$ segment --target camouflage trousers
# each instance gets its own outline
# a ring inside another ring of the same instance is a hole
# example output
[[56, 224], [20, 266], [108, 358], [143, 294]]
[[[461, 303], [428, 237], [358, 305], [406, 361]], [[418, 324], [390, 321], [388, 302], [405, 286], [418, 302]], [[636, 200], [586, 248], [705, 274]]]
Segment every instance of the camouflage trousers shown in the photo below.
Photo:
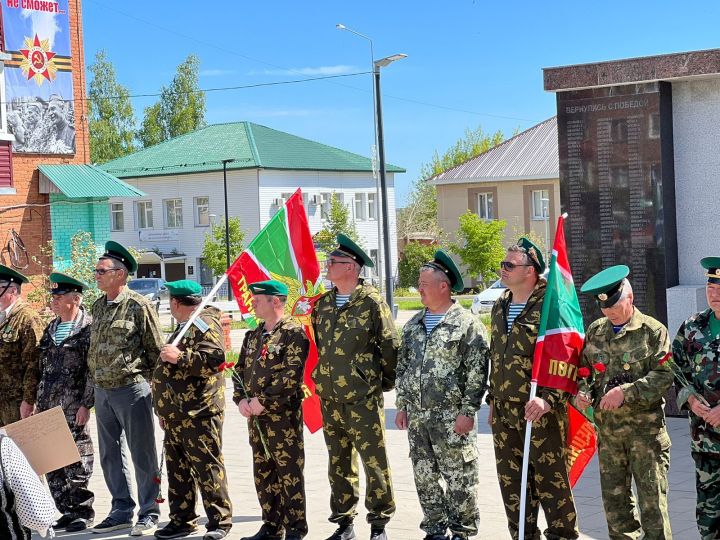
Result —
[[[622, 426], [612, 421], [598, 424], [598, 452], [601, 488], [610, 539], [670, 540], [672, 536], [667, 503], [669, 462], [670, 458], [670, 439], [665, 429], [644, 433], [636, 426]], [[636, 502], [632, 490], [632, 479], [636, 483], [640, 522], [635, 515]]]
[[93, 471], [94, 457], [94, 449], [87, 425], [79, 426], [68, 419], [71, 432], [81, 457], [80, 461], [54, 471], [47, 473], [46, 478], [58, 511], [73, 518], [94, 519], [95, 513], [93, 509], [94, 493], [87, 488]]
[[693, 452], [692, 455], [695, 462], [696, 472], [696, 486], [697, 494], [696, 517], [698, 529], [702, 540], [720, 540], [720, 455], [714, 454]]
[[302, 410], [299, 404], [296, 408], [278, 412], [268, 413], [258, 417], [259, 425], [271, 455], [271, 460], [267, 459], [256, 423], [252, 417], [248, 422], [249, 439], [253, 454], [254, 481], [262, 513], [263, 522], [280, 534], [284, 529], [287, 535], [294, 534], [304, 537], [308, 531], [306, 516], [306, 502], [304, 484], [304, 448]]
[[382, 395], [354, 403], [340, 403], [328, 400], [321, 400], [323, 420], [323, 432], [329, 456], [328, 473], [331, 490], [331, 515], [328, 521], [341, 524], [353, 521], [357, 514], [356, 507], [359, 500], [359, 476], [357, 458], [359, 454], [364, 469], [366, 480], [365, 506], [368, 510], [367, 521], [373, 526], [384, 527], [394, 515], [396, 507], [394, 499], [390, 470], [387, 458], [385, 439], [385, 419]]
[[0, 426], [6, 425], [20, 420], [20, 407], [21, 401], [10, 401], [0, 400]]
[[166, 420], [164, 444], [168, 483], [169, 518], [175, 523], [184, 524], [195, 522], [198, 517], [196, 511], [197, 491], [200, 490], [203, 504], [208, 519], [207, 530], [220, 529], [228, 531], [232, 526], [232, 505], [228, 490], [227, 477], [222, 454], [222, 429], [224, 414], [220, 414], [192, 419], [187, 418], [180, 422]]
[[479, 513], [477, 505], [478, 473], [478, 464], [476, 444], [477, 433], [475, 429], [462, 437], [453, 431], [458, 412], [445, 410], [422, 411], [410, 409], [408, 413], [408, 435], [416, 488], [424, 517], [419, 527], [429, 535], [445, 535], [448, 530], [462, 538], [478, 535]]
[[[576, 510], [568, 477], [566, 443], [567, 424], [565, 406], [547, 413], [533, 425], [529, 460], [525, 516], [525, 540], [540, 540], [540, 531], [537, 525], [539, 507], [542, 506], [549, 527], [543, 533], [548, 540], [576, 539], [579, 535]], [[525, 437], [524, 403], [495, 401], [493, 409], [492, 430], [496, 461], [496, 467], [510, 532], [513, 539], [518, 540], [519, 530], [520, 496], [524, 441]]]

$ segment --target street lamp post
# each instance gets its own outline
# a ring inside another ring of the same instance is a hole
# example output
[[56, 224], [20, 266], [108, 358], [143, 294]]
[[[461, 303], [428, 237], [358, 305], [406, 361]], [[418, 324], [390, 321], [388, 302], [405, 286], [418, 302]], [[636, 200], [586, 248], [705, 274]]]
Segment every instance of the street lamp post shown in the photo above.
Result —
[[[230, 268], [230, 244], [229, 221], [228, 203], [227, 184], [227, 164], [236, 160], [234, 159], [222, 159], [223, 169], [224, 199], [225, 217], [225, 231], [226, 253], [226, 267]], [[232, 289], [229, 283], [227, 283], [228, 295], [228, 301], [233, 300], [233, 294]]]
[[393, 279], [391, 265], [391, 247], [389, 235], [389, 223], [388, 196], [385, 165], [385, 158], [382, 113], [380, 85], [380, 68], [386, 67], [392, 62], [408, 57], [404, 54], [397, 54], [377, 60], [373, 64], [373, 71], [375, 83], [377, 136], [378, 144], [379, 169], [380, 177], [380, 188], [382, 193], [383, 223], [384, 259], [385, 265], [386, 299], [390, 308], [394, 313], [393, 290]]

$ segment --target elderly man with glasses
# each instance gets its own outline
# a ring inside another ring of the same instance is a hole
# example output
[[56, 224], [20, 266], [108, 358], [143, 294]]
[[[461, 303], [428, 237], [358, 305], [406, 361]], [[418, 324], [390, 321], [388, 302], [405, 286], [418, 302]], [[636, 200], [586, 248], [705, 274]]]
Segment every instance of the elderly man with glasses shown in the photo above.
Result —
[[[158, 462], [154, 439], [154, 423], [149, 379], [158, 359], [164, 340], [157, 314], [152, 304], [143, 296], [129, 289], [126, 284], [129, 275], [137, 270], [138, 264], [126, 248], [110, 240], [95, 267], [95, 277], [98, 287], [104, 294], [92, 305], [91, 312], [93, 319], [88, 357], [88, 363], [95, 385], [95, 400], [100, 458], [105, 481], [112, 496], [111, 511], [107, 518], [93, 528], [93, 532], [99, 533], [130, 528], [132, 537], [156, 529], [160, 512], [157, 497]], [[126, 456], [125, 441], [129, 449], [135, 471], [139, 502], [138, 522], [132, 527], [132, 520], [136, 503], [132, 496]]]
[[352, 540], [356, 538], [353, 523], [359, 498], [359, 483], [357, 460], [359, 454], [367, 479], [365, 502], [372, 540], [387, 540], [385, 527], [396, 511], [385, 441], [384, 392], [394, 388], [399, 339], [389, 307], [377, 290], [359, 277], [363, 265], [373, 267], [373, 262], [361, 248], [344, 234], [337, 236], [338, 246], [329, 255], [327, 277], [335, 286], [318, 300], [311, 316], [320, 359], [312, 374], [321, 403], [323, 418], [323, 431], [329, 455], [328, 472], [331, 490], [331, 515], [329, 520], [339, 527], [327, 540]]
[[11, 423], [34, 414], [39, 373], [38, 365], [39, 351], [37, 347], [43, 332], [44, 325], [38, 313], [21, 299], [21, 286], [29, 281], [26, 276], [4, 265], [0, 265], [0, 426]]
[[[533, 358], [547, 282], [541, 275], [545, 269], [545, 263], [539, 248], [526, 238], [521, 238], [517, 244], [509, 248], [501, 265], [501, 280], [508, 288], [493, 306], [491, 318], [491, 363], [490, 382], [487, 400], [491, 407], [489, 421], [492, 428], [497, 472], [511, 536], [518, 539], [520, 518], [525, 520], [525, 539], [540, 539], [537, 518], [541, 504], [549, 527], [544, 532], [546, 538], [554, 540], [579, 538], [576, 510], [568, 476], [565, 441], [568, 394], [557, 389], [541, 388], [533, 400], [529, 399], [530, 382]], [[530, 449], [527, 487], [520, 484], [526, 422], [533, 422], [532, 441]], [[528, 494], [525, 516], [519, 516], [520, 493], [525, 488]]]

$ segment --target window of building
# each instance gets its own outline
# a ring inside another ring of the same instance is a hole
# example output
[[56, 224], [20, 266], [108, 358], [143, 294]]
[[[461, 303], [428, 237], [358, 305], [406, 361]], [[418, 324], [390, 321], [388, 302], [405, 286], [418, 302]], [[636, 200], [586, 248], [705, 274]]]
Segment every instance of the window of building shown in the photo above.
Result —
[[183, 224], [182, 207], [182, 199], [169, 199], [164, 201], [165, 213], [165, 224], [166, 228], [182, 228]]
[[355, 220], [366, 220], [366, 204], [365, 202], [366, 194], [362, 193], [355, 193], [354, 199], [355, 207]]
[[205, 196], [200, 197], [194, 197], [195, 217], [195, 226], [210, 226], [209, 197]]
[[368, 219], [373, 220], [377, 220], [377, 206], [376, 193], [368, 193], [367, 196]]
[[492, 220], [495, 218], [494, 213], [493, 199], [493, 195], [490, 191], [485, 193], [478, 193], [478, 207], [477, 213], [480, 218], [484, 220]]
[[137, 227], [139, 229], [149, 229], [153, 228], [153, 218], [152, 201], [139, 201], [136, 203]]
[[124, 207], [123, 203], [111, 203], [111, 231], [124, 231]]
[[[0, 189], [5, 188], [13, 188], [12, 160], [12, 156], [11, 143], [8, 141], [0, 141]], [[0, 77], [2, 77], [1, 72]], [[1, 110], [0, 114], [2, 114]]]
[[321, 219], [325, 220], [328, 219], [332, 197], [332, 193], [326, 192], [320, 194], [321, 200], [320, 209], [321, 207]]
[[532, 220], [543, 220], [547, 217], [549, 217], [549, 190], [533, 190], [531, 196]]

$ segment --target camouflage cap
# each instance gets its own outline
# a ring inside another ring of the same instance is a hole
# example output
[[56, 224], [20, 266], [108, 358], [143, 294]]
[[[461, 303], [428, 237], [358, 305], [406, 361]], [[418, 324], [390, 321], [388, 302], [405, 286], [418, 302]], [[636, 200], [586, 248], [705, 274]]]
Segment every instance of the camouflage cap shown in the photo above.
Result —
[[28, 283], [29, 279], [24, 275], [4, 265], [0, 264], [0, 282], [7, 282], [21, 284]]
[[521, 237], [516, 244], [525, 251], [533, 265], [539, 274], [541, 274], [545, 271], [546, 265], [541, 250], [531, 241], [525, 237]]
[[139, 264], [126, 248], [120, 244], [114, 241], [108, 241], [105, 245], [105, 253], [101, 256], [104, 258], [108, 258], [119, 261], [131, 273], [136, 273]]
[[372, 260], [354, 241], [344, 234], [341, 233], [337, 235], [338, 246], [329, 254], [331, 255], [350, 258], [362, 266], [366, 266], [370, 268], [374, 267], [374, 264]]
[[596, 299], [601, 308], [610, 308], [620, 299], [623, 289], [622, 285], [624, 280], [629, 274], [629, 267], [625, 265], [616, 265], [598, 272], [584, 283], [581, 288], [581, 292], [595, 296]]
[[456, 292], [460, 292], [464, 290], [464, 283], [460, 272], [454, 262], [446, 252], [442, 250], [437, 250], [434, 255], [434, 259], [423, 265], [441, 271], [446, 275], [450, 282], [452, 291]]
[[281, 296], [288, 296], [288, 287], [280, 281], [274, 280], [268, 280], [266, 281], [256, 282], [249, 285], [251, 292], [258, 295]]
[[701, 260], [701, 266], [708, 271], [704, 274], [708, 278], [707, 281], [709, 283], [716, 284], [720, 284], [720, 257], [712, 257], [706, 257]]
[[171, 282], [166, 282], [165, 285], [169, 292], [170, 296], [176, 297], [187, 296], [201, 296], [202, 292], [202, 287], [196, 281], [188, 280], [179, 280]]
[[88, 285], [77, 279], [60, 272], [54, 272], [50, 274], [49, 279], [51, 284], [50, 293], [54, 295], [61, 295], [70, 292], [76, 292], [81, 293], [88, 288]]

